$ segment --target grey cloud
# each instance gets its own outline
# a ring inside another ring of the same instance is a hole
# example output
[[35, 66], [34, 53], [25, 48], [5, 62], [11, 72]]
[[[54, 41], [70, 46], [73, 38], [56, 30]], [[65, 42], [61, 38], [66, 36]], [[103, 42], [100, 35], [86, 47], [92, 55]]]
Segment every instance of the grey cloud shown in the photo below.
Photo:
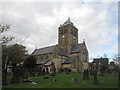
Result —
[[[114, 29], [111, 29], [112, 26], [109, 26], [111, 21], [110, 22], [110, 18], [108, 15], [108, 7], [111, 5], [109, 4], [108, 3], [106, 7], [105, 5], [107, 4], [97, 4], [91, 3], [87, 4], [69, 3], [51, 3], [47, 2], [47, 3], [40, 2], [36, 3], [26, 3], [22, 2], [24, 3], [4, 3], [4, 22], [7, 23], [11, 24], [11, 35], [15, 35], [15, 40], [21, 41], [23, 39], [29, 34], [30, 35], [23, 44], [28, 48], [30, 54], [33, 51], [37, 45], [38, 48], [42, 47], [57, 44], [58, 36], [58, 29], [59, 25], [65, 22], [67, 18], [65, 18], [70, 16], [72, 21], [79, 30], [79, 42], [82, 42], [83, 37], [85, 40], [86, 38], [86, 42], [91, 55], [97, 50], [100, 50], [100, 52], [102, 51], [99, 47], [101, 44], [102, 41], [104, 46], [104, 42], [108, 42], [106, 43], [111, 44], [113, 43], [114, 34], [110, 39], [106, 40], [105, 41], [106, 37], [110, 37], [110, 33], [111, 31], [114, 32]], [[1, 14], [2, 12], [0, 10], [0, 12]], [[82, 15], [83, 13], [83, 17]]]

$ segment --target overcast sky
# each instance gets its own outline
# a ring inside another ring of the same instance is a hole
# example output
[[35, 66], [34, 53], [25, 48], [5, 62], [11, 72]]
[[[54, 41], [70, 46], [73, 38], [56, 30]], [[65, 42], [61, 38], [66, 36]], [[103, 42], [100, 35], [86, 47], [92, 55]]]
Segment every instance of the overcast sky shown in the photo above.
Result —
[[[33, 52], [36, 47], [40, 48], [57, 44], [58, 42], [58, 27], [62, 24], [70, 17], [71, 20], [78, 30], [79, 34], [78, 33], [79, 43], [82, 43], [84, 38], [85, 39], [89, 53], [89, 57], [95, 57], [102, 56], [105, 52], [109, 58], [113, 58], [113, 55], [118, 53], [118, 3], [116, 2], [0, 2], [0, 23], [8, 24], [12, 25], [10, 31], [6, 33], [15, 37], [15, 38], [12, 43], [20, 42], [23, 41], [23, 43], [22, 44], [26, 46], [29, 53], [30, 54]], [[23, 40], [26, 38], [25, 42]]]

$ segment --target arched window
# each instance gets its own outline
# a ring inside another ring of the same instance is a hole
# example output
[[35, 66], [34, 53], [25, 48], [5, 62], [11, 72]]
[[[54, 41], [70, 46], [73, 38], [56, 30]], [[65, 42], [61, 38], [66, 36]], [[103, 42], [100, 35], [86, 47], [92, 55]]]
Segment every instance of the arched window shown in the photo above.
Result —
[[47, 53], [46, 57], [48, 60], [49, 57]]
[[41, 59], [43, 59], [43, 55], [41, 55]]
[[64, 34], [68, 32], [67, 31], [65, 28], [64, 33]]
[[63, 34], [62, 30], [60, 30], [59, 33], [60, 35]]

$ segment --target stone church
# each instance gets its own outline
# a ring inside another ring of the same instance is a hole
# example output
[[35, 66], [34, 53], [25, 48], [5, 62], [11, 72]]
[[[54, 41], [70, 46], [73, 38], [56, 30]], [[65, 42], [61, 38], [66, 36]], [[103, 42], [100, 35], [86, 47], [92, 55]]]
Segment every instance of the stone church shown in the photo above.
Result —
[[86, 45], [85, 41], [84, 39], [82, 43], [78, 43], [78, 30], [70, 20], [70, 18], [68, 18], [68, 20], [61, 25], [59, 26], [58, 31], [58, 44], [52, 46], [36, 49], [33, 51], [32, 55], [34, 55], [35, 56], [37, 61], [36, 62], [36, 63], [39, 67], [40, 65], [44, 66], [48, 66], [48, 67], [52, 64], [54, 64], [55, 67], [58, 72], [60, 69], [61, 68], [68, 68], [75, 72], [81, 72], [83, 69], [85, 63], [88, 63], [88, 55], [89, 55]]

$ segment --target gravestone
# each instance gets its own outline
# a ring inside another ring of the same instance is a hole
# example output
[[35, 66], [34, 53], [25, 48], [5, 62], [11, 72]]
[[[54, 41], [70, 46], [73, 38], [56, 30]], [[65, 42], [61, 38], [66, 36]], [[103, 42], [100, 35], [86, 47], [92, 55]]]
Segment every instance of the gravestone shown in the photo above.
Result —
[[71, 71], [71, 69], [68, 69], [69, 74]]
[[88, 69], [86, 70], [84, 70], [83, 75], [83, 80], [88, 80], [89, 78], [89, 73]]
[[64, 68], [65, 73], [68, 74], [69, 74], [69, 72], [68, 68]]
[[36, 73], [33, 69], [32, 72], [32, 76], [36, 76]]
[[86, 78], [86, 70], [84, 70], [83, 75], [83, 80], [87, 79]]
[[28, 82], [28, 80], [27, 79], [23, 79], [22, 82]]
[[33, 84], [37, 84], [39, 83], [33, 82], [31, 83]]
[[89, 76], [88, 67], [89, 69], [89, 64], [85, 62], [83, 64], [83, 71], [84, 69], [83, 76], [83, 80], [88, 80]]
[[55, 76], [55, 72], [52, 70], [51, 70], [49, 75], [51, 76]]
[[19, 74], [21, 74], [18, 76], [23, 77], [24, 75], [24, 69], [21, 65], [19, 68], [20, 72]]
[[47, 76], [43, 77], [43, 79], [50, 79], [48, 78], [50, 77]]
[[41, 71], [41, 75], [45, 75], [45, 67], [43, 67]]
[[56, 78], [52, 78], [52, 83], [55, 83], [57, 81]]
[[89, 70], [87, 68], [86, 75], [87, 81], [89, 78]]
[[54, 65], [53, 69], [54, 71], [54, 75], [56, 75], [56, 69]]
[[100, 71], [100, 76], [103, 76], [103, 71], [102, 66], [99, 71]]
[[27, 79], [28, 77], [28, 70], [26, 68], [22, 70], [24, 71], [23, 79]]
[[50, 76], [55, 76], [56, 74], [56, 70], [55, 66], [53, 66], [50, 71], [50, 75], [49, 73]]
[[2, 85], [7, 85], [8, 84], [7, 79], [7, 70], [6, 69], [2, 69]]
[[22, 82], [26, 83], [29, 82], [33, 82], [31, 78], [28, 78], [27, 73], [27, 71], [26, 71], [24, 76]]
[[32, 82], [32, 79], [30, 78], [26, 79], [29, 81], [27, 82]]
[[19, 68], [16, 66], [14, 66], [13, 72], [13, 76], [11, 82], [12, 83], [19, 83]]
[[90, 72], [90, 76], [94, 75], [94, 73], [93, 69], [90, 69], [89, 72]]
[[120, 69], [119, 67], [118, 74], [118, 88], [120, 88]]
[[97, 69], [95, 69], [94, 72], [94, 82], [93, 83], [94, 85], [98, 85], [97, 74]]
[[75, 84], [76, 83], [78, 82], [77, 78], [74, 78], [74, 76], [71, 80], [71, 82]]
[[22, 82], [28, 82], [28, 71], [26, 67], [24, 70], [23, 68], [24, 73]]
[[59, 70], [60, 73], [64, 71], [63, 70], [61, 67]]
[[38, 70], [38, 75], [37, 73], [38, 76], [42, 75], [42, 68], [41, 66]]

